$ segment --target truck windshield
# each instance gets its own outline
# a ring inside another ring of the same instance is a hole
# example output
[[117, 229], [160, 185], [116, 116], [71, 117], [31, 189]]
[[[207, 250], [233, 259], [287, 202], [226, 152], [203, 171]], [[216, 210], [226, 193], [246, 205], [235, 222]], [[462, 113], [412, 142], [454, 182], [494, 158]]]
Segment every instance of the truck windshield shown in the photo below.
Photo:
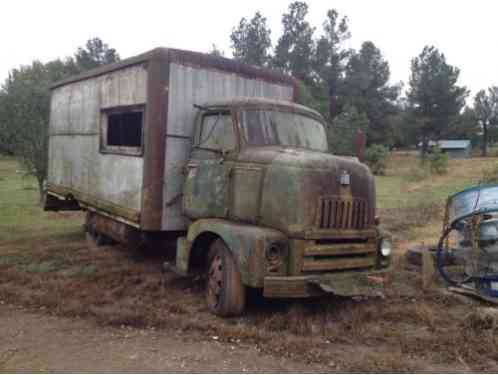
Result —
[[244, 137], [247, 144], [256, 146], [273, 145], [289, 146], [320, 151], [327, 151], [327, 140], [324, 126], [318, 121], [310, 117], [296, 113], [273, 110], [268, 110], [253, 109], [249, 110], [243, 110], [241, 114], [241, 129]]

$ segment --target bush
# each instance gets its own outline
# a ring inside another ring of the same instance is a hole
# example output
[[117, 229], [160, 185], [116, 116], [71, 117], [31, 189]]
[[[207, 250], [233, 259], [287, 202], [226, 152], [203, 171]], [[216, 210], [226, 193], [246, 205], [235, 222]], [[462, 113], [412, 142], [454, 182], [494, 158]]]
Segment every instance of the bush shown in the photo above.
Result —
[[448, 169], [448, 156], [446, 153], [442, 152], [440, 148], [435, 146], [432, 152], [429, 157], [430, 167], [431, 173], [440, 174], [438, 175], [446, 174]]
[[479, 182], [479, 184], [489, 184], [498, 183], [498, 164], [493, 167], [485, 169], [481, 178]]
[[386, 169], [389, 152], [388, 148], [382, 145], [377, 144], [373, 144], [366, 149], [365, 156], [365, 161], [372, 171], [373, 175], [384, 175]]
[[409, 182], [416, 182], [421, 181], [427, 179], [430, 175], [431, 173], [427, 165], [428, 164], [424, 164], [420, 163], [421, 164], [416, 164], [409, 168], [408, 174], [403, 177]]

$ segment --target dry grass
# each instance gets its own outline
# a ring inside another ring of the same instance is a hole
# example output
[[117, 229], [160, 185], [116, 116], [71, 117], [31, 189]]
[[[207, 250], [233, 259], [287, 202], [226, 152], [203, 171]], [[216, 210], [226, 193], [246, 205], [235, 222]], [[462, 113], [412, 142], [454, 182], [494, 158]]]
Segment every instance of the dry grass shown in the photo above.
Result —
[[[261, 352], [311, 362], [330, 364], [331, 370], [354, 371], [392, 371], [399, 372], [420, 371], [444, 366], [448, 369], [465, 369], [464, 362], [471, 370], [487, 370], [496, 354], [490, 350], [495, 343], [494, 326], [472, 317], [454, 301], [441, 299], [417, 290], [418, 276], [398, 268], [385, 299], [356, 300], [330, 297], [310, 300], [287, 301], [267, 300], [256, 295], [250, 301], [248, 313], [241, 318], [219, 319], [208, 313], [203, 301], [202, 280], [181, 279], [161, 274], [159, 264], [162, 257], [156, 254], [139, 254], [120, 247], [106, 247], [93, 252], [85, 247], [82, 236], [73, 235], [70, 259], [64, 247], [68, 237], [49, 243], [41, 243], [25, 257], [12, 258], [0, 266], [0, 300], [38, 309], [41, 307], [59, 315], [87, 317], [105, 325], [151, 327], [188, 333], [188, 337], [208, 340], [215, 335], [223, 342], [255, 344]], [[52, 257], [57, 265], [43, 268], [43, 272], [34, 271], [25, 264], [42, 264]], [[70, 272], [78, 263], [82, 269], [92, 264], [93, 272]]]
[[420, 164], [419, 160], [411, 154], [399, 153], [394, 153], [389, 160], [386, 176], [376, 177], [378, 201], [379, 208], [396, 208], [401, 202], [408, 206], [415, 206], [419, 202], [424, 200], [428, 202], [442, 202], [450, 194], [476, 184], [481, 180], [484, 171], [497, 164], [497, 158], [480, 158], [457, 160], [450, 160], [447, 175], [430, 175]]
[[379, 212], [382, 216], [383, 220], [382, 221], [386, 228], [398, 238], [414, 239], [415, 230], [419, 228], [426, 227], [428, 223], [439, 223], [439, 229], [441, 225], [444, 214], [444, 205], [439, 202], [429, 202], [422, 200], [415, 205], [408, 206], [406, 203], [398, 202], [398, 206], [394, 208], [383, 209]]
[[[81, 217], [46, 214], [37, 209], [23, 209], [17, 199], [26, 199], [29, 189], [9, 195], [18, 198], [8, 200], [0, 196], [0, 203], [16, 216], [15, 233], [0, 237], [0, 300], [38, 309], [44, 309], [60, 315], [85, 317], [105, 325], [147, 327], [184, 332], [186, 339], [209, 339], [217, 335], [222, 342], [254, 344], [261, 352], [308, 362], [319, 362], [328, 366], [331, 371], [366, 372], [455, 371], [484, 371], [496, 368], [498, 346], [496, 324], [457, 300], [434, 292], [423, 293], [420, 289], [420, 275], [404, 269], [401, 258], [395, 259], [393, 281], [386, 290], [386, 298], [359, 300], [329, 297], [320, 299], [287, 301], [267, 300], [256, 294], [252, 296], [245, 316], [231, 319], [219, 319], [208, 312], [203, 300], [203, 280], [183, 279], [161, 274], [161, 262], [167, 258], [164, 252], [138, 252], [117, 246], [91, 250], [86, 247], [81, 228]], [[440, 230], [440, 210], [437, 204], [421, 205], [420, 192], [425, 192], [437, 182], [439, 189], [433, 202], [440, 203], [447, 189], [447, 177], [400, 183], [405, 169], [409, 172], [409, 162], [403, 159], [393, 165], [379, 187], [385, 222], [391, 230], [395, 227], [399, 240], [409, 238], [409, 233], [431, 233], [428, 223], [435, 223]], [[397, 178], [400, 195], [385, 199], [388, 184], [393, 185]], [[0, 231], [13, 226], [5, 220], [0, 226]], [[465, 177], [465, 184], [473, 179], [473, 175]], [[456, 179], [461, 172], [450, 171]], [[36, 195], [32, 195], [32, 203], [36, 203]], [[34, 225], [24, 215], [30, 215]], [[16, 189], [13, 181], [9, 188]], [[473, 169], [465, 164], [463, 169]], [[416, 195], [407, 194], [409, 190]]]
[[444, 175], [431, 175], [427, 167], [422, 167], [415, 154], [399, 152], [394, 154], [390, 157], [386, 176], [376, 177], [378, 204], [378, 213], [387, 230], [394, 234], [395, 239], [407, 241], [421, 240], [427, 243], [436, 242], [441, 230], [445, 203], [448, 196], [463, 189], [476, 184], [481, 180], [484, 173], [497, 164], [498, 158], [478, 158], [449, 161], [448, 173]]

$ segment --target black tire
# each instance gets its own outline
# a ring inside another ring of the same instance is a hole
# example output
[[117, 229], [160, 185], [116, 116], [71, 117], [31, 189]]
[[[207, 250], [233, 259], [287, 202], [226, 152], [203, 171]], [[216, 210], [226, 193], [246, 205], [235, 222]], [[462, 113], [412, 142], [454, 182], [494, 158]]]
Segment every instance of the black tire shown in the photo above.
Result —
[[206, 292], [206, 299], [208, 307], [213, 314], [224, 317], [241, 315], [244, 311], [246, 299], [246, 288], [242, 283], [239, 269], [233, 255], [221, 239], [217, 239], [210, 245]]
[[474, 277], [467, 275], [463, 272], [451, 272], [450, 270], [454, 262], [450, 260], [452, 258], [445, 247], [445, 240], [450, 234], [455, 229], [450, 227], [445, 230], [442, 235], [438, 243], [436, 255], [436, 265], [438, 270], [440, 274], [443, 278], [448, 284], [454, 286], [458, 286], [470, 282]]
[[90, 250], [95, 250], [100, 247], [102, 246], [101, 239], [100, 240], [98, 236], [95, 236], [88, 232], [86, 232], [85, 235], [87, 246]]
[[111, 246], [116, 244], [116, 241], [115, 241], [109, 237], [103, 234], [98, 232], [93, 234], [88, 232], [86, 232], [86, 237], [87, 245], [91, 248], [95, 249], [95, 248], [107, 246]]

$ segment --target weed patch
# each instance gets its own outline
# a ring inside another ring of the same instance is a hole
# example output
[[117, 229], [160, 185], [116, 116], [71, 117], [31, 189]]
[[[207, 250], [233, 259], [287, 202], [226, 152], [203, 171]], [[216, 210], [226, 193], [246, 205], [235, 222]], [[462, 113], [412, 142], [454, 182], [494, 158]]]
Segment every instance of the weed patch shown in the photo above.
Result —
[[419, 163], [409, 168], [406, 178], [406, 182], [407, 181], [411, 183], [418, 183], [430, 177], [431, 176], [430, 169], [425, 165]]
[[52, 260], [47, 260], [49, 261], [44, 261], [40, 263], [32, 263], [26, 266], [25, 269], [26, 272], [35, 273], [46, 273], [53, 272], [59, 269], [60, 267], [60, 263], [56, 261]]
[[74, 266], [62, 271], [61, 274], [66, 277], [76, 277], [80, 276], [85, 277], [91, 276], [96, 274], [97, 270], [96, 266], [94, 265], [86, 265], [84, 266]]
[[415, 228], [423, 227], [430, 223], [438, 222], [442, 223], [444, 212], [444, 205], [440, 203], [420, 201], [418, 204], [412, 206], [408, 206], [403, 202], [398, 202], [398, 207], [396, 208], [386, 209], [382, 210], [383, 223], [385, 224], [386, 229], [392, 233], [408, 233]]

